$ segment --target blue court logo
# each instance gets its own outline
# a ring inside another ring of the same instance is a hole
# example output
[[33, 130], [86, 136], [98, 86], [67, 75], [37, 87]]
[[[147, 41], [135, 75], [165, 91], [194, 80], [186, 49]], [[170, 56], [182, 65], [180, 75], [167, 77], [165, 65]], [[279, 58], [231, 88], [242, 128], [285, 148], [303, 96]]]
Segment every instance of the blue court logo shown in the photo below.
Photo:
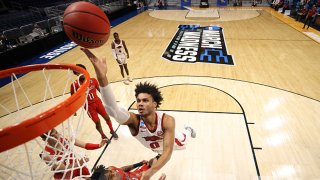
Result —
[[192, 63], [210, 63], [230, 65], [234, 65], [234, 61], [232, 55], [229, 55], [227, 49], [223, 33], [223, 28], [219, 26], [212, 26], [200, 27], [200, 25], [179, 25], [178, 30], [174, 37], [167, 48], [162, 57], [171, 61], [179, 62]]

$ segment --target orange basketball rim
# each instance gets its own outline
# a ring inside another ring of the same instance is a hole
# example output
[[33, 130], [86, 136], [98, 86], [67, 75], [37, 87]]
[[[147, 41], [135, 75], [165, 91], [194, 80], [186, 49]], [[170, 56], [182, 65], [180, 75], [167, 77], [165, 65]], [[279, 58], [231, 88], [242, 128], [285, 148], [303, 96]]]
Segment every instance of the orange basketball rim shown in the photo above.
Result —
[[83, 74], [85, 76], [85, 80], [80, 88], [73, 95], [69, 97], [65, 100], [54, 107], [31, 118], [25, 120], [19, 123], [5, 127], [0, 130], [0, 140], [1, 144], [0, 149], [0, 153], [7, 150], [29, 141], [33, 139], [50, 130], [60, 124], [72, 115], [83, 105], [86, 100], [86, 92], [89, 85], [89, 80], [90, 76], [86, 70], [80, 67], [74, 65], [68, 64], [36, 64], [38, 65], [33, 65], [18, 67], [0, 71], [0, 78], [8, 77], [14, 74], [28, 73], [29, 72], [43, 70], [43, 69], [50, 70], [64, 69], [65, 70], [69, 69]]

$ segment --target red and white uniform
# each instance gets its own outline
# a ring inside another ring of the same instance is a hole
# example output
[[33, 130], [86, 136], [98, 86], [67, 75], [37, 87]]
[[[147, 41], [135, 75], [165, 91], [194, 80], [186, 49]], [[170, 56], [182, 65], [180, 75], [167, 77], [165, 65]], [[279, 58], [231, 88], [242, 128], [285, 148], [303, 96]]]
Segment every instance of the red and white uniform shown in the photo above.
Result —
[[[138, 133], [134, 135], [132, 135], [146, 147], [151, 149], [155, 152], [161, 154], [163, 150], [163, 134], [164, 136], [163, 123], [165, 113], [160, 112], [156, 112], [156, 125], [155, 129], [152, 130], [148, 129], [143, 120], [140, 119]], [[175, 132], [175, 141], [173, 149], [176, 150], [185, 149], [186, 146], [187, 132], [181, 133]]]
[[112, 167], [111, 170], [118, 172], [116, 173], [122, 176], [122, 180], [140, 180], [142, 175], [142, 172], [147, 170], [149, 169], [148, 165], [144, 164], [144, 165], [138, 168], [131, 172], [126, 172], [124, 171], [120, 168]]
[[[72, 179], [79, 176], [83, 176], [85, 175], [87, 176], [91, 174], [86, 166], [84, 166], [73, 170], [74, 171], [69, 171], [64, 174], [65, 173], [55, 173], [54, 175], [54, 179], [58, 180], [65, 179]], [[67, 160], [69, 160], [69, 162], [67, 163], [65, 160], [64, 165], [70, 164], [73, 164], [74, 158], [73, 159], [73, 154], [67, 155], [65, 155], [63, 151], [60, 151], [56, 149], [53, 148], [55, 147], [51, 147], [47, 145], [46, 147], [45, 145], [45, 151], [51, 155], [54, 156], [58, 157], [56, 161], [60, 161], [62, 157]], [[60, 138], [60, 142], [64, 147], [64, 151], [68, 151], [69, 147], [66, 139]], [[75, 166], [77, 163], [78, 162], [74, 162]], [[44, 152], [41, 153], [44, 154]]]
[[123, 42], [121, 39], [119, 44], [118, 45], [115, 41], [115, 39], [113, 42], [115, 46], [115, 51], [119, 65], [127, 64], [127, 54], [124, 47]]
[[[107, 116], [107, 113], [103, 105], [101, 100], [97, 95], [97, 90], [99, 90], [99, 85], [98, 81], [94, 78], [90, 78], [89, 81], [89, 91], [87, 96], [88, 106], [88, 114], [94, 122], [97, 122], [99, 119], [98, 114], [99, 114], [104, 117]], [[80, 83], [77, 79], [73, 84], [72, 82], [70, 89], [71, 93], [75, 93], [80, 87], [81, 84]]]

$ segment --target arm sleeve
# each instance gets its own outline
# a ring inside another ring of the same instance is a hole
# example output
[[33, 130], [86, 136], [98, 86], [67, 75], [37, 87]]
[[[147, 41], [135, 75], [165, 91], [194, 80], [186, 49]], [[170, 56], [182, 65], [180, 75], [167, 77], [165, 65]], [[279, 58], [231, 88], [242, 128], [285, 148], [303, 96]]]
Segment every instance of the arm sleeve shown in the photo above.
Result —
[[102, 99], [106, 107], [105, 107], [109, 115], [113, 117], [118, 123], [123, 124], [128, 121], [130, 117], [130, 113], [125, 109], [121, 107], [120, 108], [116, 102], [115, 97], [113, 93], [110, 85], [106, 85], [108, 86], [102, 87], [100, 85], [100, 91]]

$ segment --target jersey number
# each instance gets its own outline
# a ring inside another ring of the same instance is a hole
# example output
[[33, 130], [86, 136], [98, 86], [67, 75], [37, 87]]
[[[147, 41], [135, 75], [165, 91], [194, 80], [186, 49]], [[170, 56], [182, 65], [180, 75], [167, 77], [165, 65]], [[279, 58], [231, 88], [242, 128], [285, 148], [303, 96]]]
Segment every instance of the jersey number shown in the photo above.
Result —
[[87, 100], [93, 100], [94, 98], [94, 94], [93, 93], [89, 93], [87, 98], [89, 99]]
[[150, 147], [153, 149], [160, 147], [159, 143], [157, 142], [152, 142], [154, 143], [150, 143]]

